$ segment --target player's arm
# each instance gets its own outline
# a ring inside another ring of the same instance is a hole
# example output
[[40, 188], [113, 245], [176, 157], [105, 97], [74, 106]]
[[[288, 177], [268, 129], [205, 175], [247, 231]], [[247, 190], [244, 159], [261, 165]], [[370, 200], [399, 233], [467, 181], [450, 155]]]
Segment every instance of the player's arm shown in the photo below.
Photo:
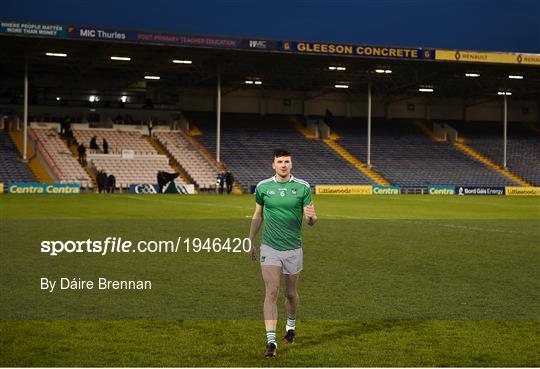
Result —
[[250, 253], [249, 254], [252, 260], [257, 260], [256, 237], [259, 231], [263, 221], [263, 207], [257, 203], [255, 207], [255, 210], [252, 218], [249, 237], [251, 245]]
[[305, 207], [304, 210], [304, 216], [306, 220], [308, 225], [313, 226], [317, 221], [317, 217], [315, 209], [313, 203], [311, 203]]

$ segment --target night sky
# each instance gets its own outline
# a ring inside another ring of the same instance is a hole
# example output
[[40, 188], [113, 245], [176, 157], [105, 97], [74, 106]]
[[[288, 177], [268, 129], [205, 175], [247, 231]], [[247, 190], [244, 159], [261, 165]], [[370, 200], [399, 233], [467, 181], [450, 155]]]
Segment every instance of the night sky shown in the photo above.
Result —
[[426, 47], [473, 50], [506, 51], [540, 53], [540, 0], [353, 0], [324, 1], [274, 0], [270, 1], [242, 0], [227, 1], [195, 0], [106, 0], [2, 0], [0, 20], [27, 21], [125, 29], [167, 31], [208, 35], [272, 38], [283, 40], [319, 41], [392, 46]]

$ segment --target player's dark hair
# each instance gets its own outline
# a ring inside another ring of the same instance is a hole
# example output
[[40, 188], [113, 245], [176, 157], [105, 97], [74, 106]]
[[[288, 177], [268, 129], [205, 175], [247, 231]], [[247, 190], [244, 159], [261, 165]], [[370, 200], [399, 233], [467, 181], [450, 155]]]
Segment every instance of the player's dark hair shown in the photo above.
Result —
[[273, 157], [274, 159], [280, 157], [287, 156], [291, 156], [290, 152], [283, 148], [276, 148], [274, 151]]

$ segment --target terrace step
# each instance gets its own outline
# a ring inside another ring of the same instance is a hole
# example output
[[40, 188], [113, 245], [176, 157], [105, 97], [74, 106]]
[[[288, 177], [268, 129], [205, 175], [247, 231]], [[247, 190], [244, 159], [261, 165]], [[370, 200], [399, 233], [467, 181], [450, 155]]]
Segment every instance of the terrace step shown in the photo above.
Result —
[[521, 178], [502, 167], [498, 165], [488, 158], [464, 143], [462, 142], [456, 142], [455, 145], [458, 149], [474, 159], [481, 162], [488, 167], [522, 186], [528, 187], [533, 186]]
[[[30, 170], [38, 182], [45, 183], [52, 183], [53, 179], [49, 175], [47, 171], [43, 166], [32, 149], [29, 140], [27, 146], [27, 151], [26, 155], [28, 160], [27, 164]], [[17, 147], [22, 158], [23, 148], [23, 133], [20, 131], [10, 131], [9, 135], [11, 139]]]
[[387, 180], [373, 170], [374, 169], [369, 168], [363, 163], [355, 157], [348, 151], [340, 145], [334, 140], [330, 138], [330, 139], [323, 140], [326, 144], [342, 157], [345, 160], [350, 163], [369, 178], [379, 185], [384, 186], [389, 186], [390, 184]]

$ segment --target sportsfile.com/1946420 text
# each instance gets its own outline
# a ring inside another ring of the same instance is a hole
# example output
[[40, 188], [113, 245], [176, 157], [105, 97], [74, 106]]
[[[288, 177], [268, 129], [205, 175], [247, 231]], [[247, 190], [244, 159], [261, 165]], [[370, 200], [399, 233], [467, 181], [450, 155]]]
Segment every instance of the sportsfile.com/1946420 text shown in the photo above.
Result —
[[100, 255], [130, 253], [176, 253], [181, 252], [192, 253], [199, 253], [203, 252], [212, 253], [236, 253], [249, 252], [251, 248], [251, 242], [249, 238], [242, 238], [238, 237], [232, 238], [212, 238], [184, 237], [180, 236], [175, 240], [142, 240], [135, 242], [129, 240], [125, 240], [121, 237], [108, 237], [103, 240], [94, 240], [90, 239], [82, 240], [68, 240], [64, 241], [56, 240], [45, 240], [41, 242], [41, 252], [53, 256], [64, 254], [91, 253]]

